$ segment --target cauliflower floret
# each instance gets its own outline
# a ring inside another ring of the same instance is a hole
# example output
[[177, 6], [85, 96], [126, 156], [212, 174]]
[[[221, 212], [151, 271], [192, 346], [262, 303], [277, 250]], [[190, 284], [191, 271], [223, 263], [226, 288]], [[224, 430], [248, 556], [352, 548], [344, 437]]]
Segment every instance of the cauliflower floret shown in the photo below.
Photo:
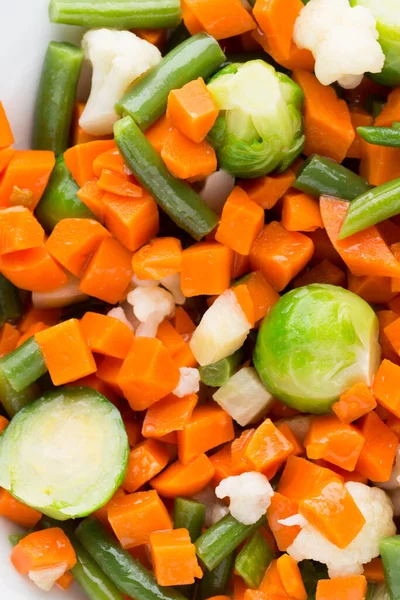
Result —
[[134, 330], [132, 323], [129, 321], [127, 317], [123, 308], [121, 307], [115, 307], [110, 310], [106, 315], [114, 318], [117, 319], [123, 323], [132, 331]]
[[166, 290], [158, 286], [152, 286], [150, 287], [138, 287], [129, 293], [127, 297], [128, 303], [132, 305], [134, 314], [140, 323], [136, 331], [136, 336], [141, 337], [156, 337], [158, 327], [165, 318], [173, 315], [175, 310], [175, 303], [171, 294]]
[[181, 278], [179, 273], [175, 274], [169, 275], [160, 279], [160, 284], [168, 290], [172, 295], [176, 304], [178, 305], [182, 305], [185, 303], [186, 299], [182, 292], [181, 287]]
[[171, 392], [176, 396], [181, 398], [187, 395], [196, 393], [199, 391], [200, 383], [200, 375], [199, 370], [195, 368], [182, 367], [179, 369], [180, 373], [180, 379], [177, 387]]
[[340, 549], [329, 541], [315, 528], [305, 520], [300, 521], [304, 526], [287, 551], [297, 562], [306, 559], [311, 559], [327, 564], [330, 577], [363, 574], [363, 565], [379, 555], [379, 543], [382, 538], [394, 535], [396, 531], [396, 527], [393, 521], [393, 509], [390, 501], [385, 492], [375, 487], [369, 487], [363, 484], [349, 481], [345, 486], [357, 505], [366, 520], [365, 525], [353, 541], [344, 549]]
[[379, 35], [376, 26], [376, 20], [367, 8], [358, 6], [353, 8], [349, 5], [348, 0], [310, 0], [302, 10], [295, 24], [294, 33], [294, 40], [299, 48], [307, 48], [312, 52], [316, 61], [315, 68], [315, 73], [320, 82], [325, 86], [337, 81], [343, 88], [352, 89], [359, 85], [365, 72], [379, 73], [383, 68], [385, 57], [378, 40]]
[[219, 521], [229, 513], [229, 509], [224, 503], [217, 499], [214, 488], [210, 486], [208, 486], [198, 493], [191, 497], [195, 500], [205, 505], [206, 509], [205, 514], [205, 526], [209, 527]]
[[93, 135], [103, 135], [112, 133], [114, 124], [118, 117], [114, 107], [132, 83], [143, 74], [161, 61], [162, 56], [157, 47], [142, 39], [131, 32], [106, 29], [89, 30], [83, 37], [82, 44], [85, 57], [92, 63], [93, 69], [92, 83], [90, 95], [79, 122], [82, 128], [87, 132]]
[[240, 475], [229, 477], [221, 481], [215, 491], [217, 497], [221, 499], [229, 496], [230, 500], [229, 511], [233, 517], [243, 524], [248, 525], [255, 523], [264, 515], [271, 502], [274, 491], [265, 475], [257, 472], [247, 472]]

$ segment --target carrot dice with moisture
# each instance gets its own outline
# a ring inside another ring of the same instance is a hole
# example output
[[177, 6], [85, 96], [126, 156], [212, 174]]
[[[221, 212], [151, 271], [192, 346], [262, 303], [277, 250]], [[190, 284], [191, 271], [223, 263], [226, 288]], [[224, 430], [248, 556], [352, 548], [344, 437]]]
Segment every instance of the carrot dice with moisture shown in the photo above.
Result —
[[190, 540], [189, 531], [183, 528], [170, 531], [163, 531], [155, 532], [150, 535], [150, 546], [154, 571], [158, 584], [162, 586], [188, 585], [193, 584], [196, 578], [202, 578], [203, 572], [197, 561], [195, 546]]
[[54, 385], [62, 385], [76, 380], [96, 372], [97, 367], [92, 354], [83, 334], [77, 319], [71, 319], [37, 333], [35, 339], [41, 350], [52, 381]]
[[244, 180], [240, 182], [240, 186], [246, 191], [250, 199], [266, 210], [273, 208], [280, 198], [284, 196], [284, 195], [295, 181], [296, 177], [293, 171], [289, 169], [283, 173], [264, 176], [259, 178]]
[[164, 398], [149, 407], [147, 411], [143, 422], [142, 433], [144, 437], [158, 438], [166, 435], [172, 432], [183, 429], [186, 424], [190, 419], [199, 397], [195, 394], [190, 394], [180, 398], [171, 394]]
[[95, 176], [99, 178], [103, 170], [108, 170], [118, 175], [123, 178], [128, 179], [130, 174], [129, 170], [125, 164], [123, 157], [114, 143], [110, 147], [109, 149], [97, 155], [93, 162], [93, 171]]
[[391, 430], [379, 417], [374, 411], [369, 411], [358, 423], [358, 427], [365, 439], [365, 441], [356, 466], [356, 471], [362, 475], [373, 481], [384, 482], [389, 480], [391, 473], [398, 443], [397, 436]]
[[218, 116], [219, 111], [203, 79], [199, 78], [188, 83], [181, 88], [170, 92], [168, 99], [167, 115], [173, 126], [192, 141], [196, 143], [202, 142], [206, 137], [213, 126]]
[[17, 206], [6, 209], [0, 210], [0, 254], [6, 254], [12, 252], [38, 247], [43, 245], [44, 241], [44, 230], [32, 213], [28, 208], [21, 206]]
[[34, 292], [51, 292], [63, 286], [67, 283], [67, 276], [60, 266], [50, 255], [44, 246], [32, 248], [0, 256], [0, 272], [18, 288]]
[[278, 431], [283, 434], [286, 438], [293, 446], [292, 454], [296, 456], [304, 454], [305, 450], [303, 444], [299, 440], [288, 424], [284, 422], [278, 427]]
[[293, 450], [293, 446], [287, 439], [275, 426], [270, 419], [266, 419], [257, 429], [247, 445], [244, 456], [255, 471], [263, 472], [276, 466], [283, 462], [290, 455]]
[[129, 492], [134, 492], [136, 491], [165, 468], [169, 461], [169, 451], [158, 441], [149, 439], [141, 443], [131, 450], [129, 457], [127, 472], [123, 484], [123, 488]]
[[278, 486], [278, 492], [298, 504], [303, 500], [313, 495], [318, 487], [333, 480], [341, 482], [341, 478], [336, 473], [329, 469], [320, 466], [302, 458], [291, 455], [287, 461]]
[[186, 344], [182, 336], [178, 333], [174, 327], [171, 322], [165, 319], [158, 327], [156, 336], [164, 345], [167, 349], [171, 355], [173, 357], [182, 350]]
[[18, 342], [20, 338], [20, 334], [18, 330], [7, 322], [0, 328], [0, 356], [12, 351], [17, 347]]
[[135, 252], [132, 259], [132, 265], [135, 275], [140, 279], [153, 279], [157, 280], [173, 274], [179, 273], [181, 269], [181, 264], [182, 246], [179, 239], [172, 237], [164, 237], [160, 238], [155, 238]]
[[165, 114], [163, 115], [152, 125], [145, 131], [145, 136], [156, 151], [160, 153], [165, 142], [165, 139], [172, 129], [172, 125], [170, 121]]
[[300, 570], [295, 560], [287, 554], [284, 554], [277, 559], [277, 568], [285, 589], [288, 596], [294, 600], [308, 600], [308, 595], [304, 585]]
[[248, 445], [255, 432], [255, 429], [249, 429], [244, 431], [241, 435], [232, 442], [231, 447], [231, 468], [234, 475], [238, 475], [253, 470], [248, 460], [246, 459], [245, 454]]
[[78, 185], [81, 187], [87, 182], [94, 179], [95, 175], [100, 176], [101, 170], [98, 174], [94, 172], [94, 165], [97, 158], [107, 151], [115, 149], [115, 144], [113, 140], [97, 140], [72, 146], [64, 154], [65, 163]]
[[124, 549], [134, 548], [149, 543], [151, 533], [156, 531], [169, 530], [173, 529], [172, 521], [165, 506], [155, 490], [144, 492], [137, 492], [117, 499], [109, 509], [108, 514], [109, 521], [116, 536]]
[[367, 590], [367, 579], [361, 575], [359, 576], [352, 576], [340, 577], [329, 579], [322, 579], [317, 582], [316, 600], [363, 600], [366, 598]]
[[190, 497], [204, 489], [212, 481], [215, 471], [214, 466], [206, 454], [202, 454], [191, 460], [187, 465], [183, 465], [178, 461], [173, 463], [151, 481], [150, 484], [161, 496], [170, 498], [183, 497]]
[[[1, 415], [0, 416], [0, 435], [8, 425], [9, 423], [8, 419]], [[1, 492], [0, 490], [0, 494], [1, 496]]]
[[99, 380], [108, 385], [118, 396], [122, 397], [123, 393], [118, 383], [118, 377], [124, 360], [111, 357], [105, 357], [99, 364], [96, 376]]
[[187, 297], [191, 297], [199, 295], [219, 295], [229, 288], [231, 268], [233, 259], [233, 253], [231, 249], [224, 245], [214, 242], [200, 242], [193, 245], [182, 252], [181, 279], [181, 285], [183, 294]]
[[267, 511], [267, 517], [269, 526], [273, 534], [279, 550], [283, 552], [291, 545], [301, 530], [300, 526], [296, 525], [288, 526], [280, 522], [299, 513], [298, 512], [298, 504], [289, 498], [285, 497], [276, 491], [271, 499], [271, 503]]
[[197, 144], [183, 135], [176, 129], [172, 129], [168, 134], [163, 145], [161, 152], [161, 156], [166, 165], [173, 175], [180, 179], [192, 179], [199, 180], [205, 178], [217, 170], [217, 157], [214, 149], [206, 139]]
[[138, 198], [143, 195], [142, 188], [117, 174], [104, 168], [97, 183], [97, 185], [100, 190], [128, 198]]
[[323, 227], [318, 201], [309, 195], [295, 191], [286, 193], [283, 199], [282, 214], [282, 225], [289, 231], [311, 232]]
[[254, 318], [256, 322], [263, 318], [279, 300], [279, 295], [269, 281], [265, 277], [261, 271], [254, 271], [247, 276], [244, 280], [243, 283], [247, 288], [253, 302]]
[[[278, 560], [274, 559], [269, 566], [265, 573], [259, 589], [260, 592], [263, 593], [263, 599], [268, 598], [287, 598], [287, 594], [277, 567], [277, 561]], [[245, 595], [245, 600], [248, 598]]]
[[376, 407], [377, 403], [371, 391], [365, 383], [359, 383], [354, 385], [340, 397], [339, 401], [335, 402], [332, 406], [333, 411], [342, 423], [349, 424], [358, 419]]
[[[400, 390], [398, 385], [400, 373], [400, 367], [390, 361], [385, 359], [381, 364], [375, 376], [373, 387], [373, 393], [379, 403], [392, 413], [398, 417], [400, 417]], [[385, 335], [391, 325], [385, 328]], [[398, 321], [394, 321], [394, 324]]]
[[232, 0], [214, 1], [210, 3], [209, 0], [185, 0], [185, 4], [189, 10], [193, 13], [195, 20], [198, 21], [205, 31], [217, 39], [223, 39], [241, 34], [256, 28], [256, 24], [250, 14], [244, 7], [239, 0]]
[[97, 179], [86, 182], [77, 192], [77, 197], [86, 205], [100, 223], [104, 225], [105, 215], [105, 207], [103, 203], [104, 191], [99, 189], [97, 185]]
[[0, 516], [5, 517], [15, 523], [23, 527], [29, 528], [37, 526], [36, 525], [42, 517], [42, 513], [22, 503], [11, 495], [8, 491], [0, 488]]
[[0, 181], [0, 206], [7, 207], [12, 205], [12, 196], [16, 194], [25, 199], [24, 203], [32, 212], [36, 207], [45, 190], [52, 171], [55, 164], [55, 158], [54, 153], [50, 151], [34, 150], [17, 150], [14, 153]]
[[233, 471], [232, 466], [231, 444], [227, 444], [222, 447], [223, 448], [214, 454], [210, 456], [210, 461], [214, 468], [213, 484], [216, 488], [222, 480], [230, 476], [236, 475]]
[[76, 563], [76, 554], [68, 538], [62, 529], [55, 527], [48, 529], [34, 532], [21, 539], [13, 549], [11, 555], [11, 560], [13, 565], [20, 574], [26, 574], [44, 569], [50, 569], [59, 566], [65, 566], [65, 572], [74, 567]]
[[104, 355], [122, 359], [126, 357], [134, 341], [134, 335], [127, 325], [114, 317], [91, 312], [86, 312], [80, 322], [82, 331], [89, 346], [92, 351]]
[[14, 142], [14, 137], [12, 133], [11, 127], [6, 114], [3, 104], [0, 101], [0, 148], [12, 145]]
[[398, 355], [400, 352], [400, 317], [390, 324], [383, 330], [387, 338]]

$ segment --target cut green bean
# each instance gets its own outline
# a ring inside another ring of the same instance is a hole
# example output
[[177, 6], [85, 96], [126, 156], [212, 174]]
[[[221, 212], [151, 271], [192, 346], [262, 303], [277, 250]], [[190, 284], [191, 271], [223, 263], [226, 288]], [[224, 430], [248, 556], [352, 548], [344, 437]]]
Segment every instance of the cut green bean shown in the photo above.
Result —
[[76, 95], [77, 86], [83, 59], [83, 53], [82, 49], [70, 43], [58, 42], [50, 42], [45, 56], [37, 100], [34, 120], [33, 135], [33, 149], [50, 150], [59, 155], [67, 149], [69, 141], [70, 131]]
[[146, 28], [150, 29], [174, 27], [178, 25], [181, 19], [181, 13], [180, 0], [90, 0], [50, 0], [49, 13], [50, 21], [57, 23], [63, 23], [71, 25], [77, 25], [90, 28], [99, 28], [103, 27], [121, 29]]
[[176, 498], [174, 504], [174, 528], [177, 529], [184, 528], [188, 530], [192, 543], [194, 543], [201, 534], [205, 519], [205, 505], [194, 500], [183, 498]]
[[5, 322], [18, 320], [22, 314], [22, 304], [18, 289], [7, 279], [0, 273], [0, 326], [4, 325]]
[[399, 178], [372, 189], [358, 197], [350, 203], [349, 208], [339, 234], [339, 239], [343, 239], [347, 237], [394, 216], [400, 214], [400, 178]]
[[61, 154], [57, 159], [49, 181], [45, 191], [35, 211], [36, 216], [40, 223], [47, 232], [51, 232], [57, 223], [63, 219], [70, 218], [96, 218], [86, 205], [78, 198], [77, 193], [79, 188], [66, 165], [63, 157]]
[[245, 539], [251, 535], [261, 526], [266, 523], [266, 516], [261, 517], [256, 523], [249, 525], [244, 525], [230, 515], [226, 515], [225, 517], [213, 525], [205, 532], [200, 536], [196, 542], [196, 551], [198, 556], [209, 571], [214, 569], [242, 543]]
[[20, 346], [0, 359], [0, 366], [3, 373], [11, 386], [16, 392], [20, 392], [39, 379], [43, 374], [47, 372], [47, 367], [41, 350], [33, 336], [28, 339]]
[[384, 569], [386, 583], [389, 595], [391, 600], [398, 600], [400, 597], [400, 535], [389, 537], [381, 540], [379, 547]]
[[36, 384], [32, 384], [21, 391], [17, 392], [13, 389], [0, 366], [0, 401], [9, 417], [11, 418], [23, 408], [38, 398], [40, 394], [40, 390]]
[[235, 570], [243, 579], [250, 589], [257, 589], [260, 585], [264, 575], [267, 569], [274, 557], [274, 553], [261, 531], [256, 531], [237, 556], [235, 562]]
[[104, 573], [113, 581], [120, 591], [136, 600], [185, 600], [184, 596], [172, 588], [159, 586], [152, 572], [146, 569], [126, 551], [122, 549], [116, 539], [94, 518], [86, 518], [79, 526], [76, 531], [77, 538], [92, 557], [100, 566]]
[[388, 147], [400, 147], [400, 130], [399, 123], [395, 123], [390, 127], [385, 127], [363, 126], [357, 127], [357, 133], [366, 141], [371, 144]]
[[218, 216], [205, 204], [197, 193], [186, 182], [173, 177], [159, 155], [130, 116], [126, 116], [114, 124], [115, 141], [126, 163], [140, 183], [145, 187], [150, 194], [177, 225], [198, 240], [212, 231], [218, 223]]
[[226, 384], [231, 377], [237, 370], [243, 359], [244, 354], [241, 348], [232, 355], [215, 363], [199, 368], [200, 376], [203, 383], [211, 387], [220, 387]]
[[298, 173], [293, 187], [317, 198], [324, 194], [334, 196], [346, 200], [352, 200], [364, 193], [368, 191], [371, 187], [364, 179], [343, 166], [328, 158], [314, 155], [306, 160], [304, 164]]
[[145, 75], [123, 97], [116, 105], [117, 112], [122, 115], [130, 115], [142, 130], [146, 129], [160, 117], [166, 110], [168, 97], [171, 90], [180, 88], [187, 83], [199, 77], [206, 79], [224, 62], [225, 56], [218, 42], [212, 37], [203, 32], [192, 37], [180, 44], [164, 57], [162, 61]]
[[234, 563], [234, 553], [232, 553], [222, 561], [216, 568], [211, 571], [206, 571], [199, 583], [197, 591], [196, 600], [206, 600], [215, 596], [226, 595], [227, 590], [232, 574]]

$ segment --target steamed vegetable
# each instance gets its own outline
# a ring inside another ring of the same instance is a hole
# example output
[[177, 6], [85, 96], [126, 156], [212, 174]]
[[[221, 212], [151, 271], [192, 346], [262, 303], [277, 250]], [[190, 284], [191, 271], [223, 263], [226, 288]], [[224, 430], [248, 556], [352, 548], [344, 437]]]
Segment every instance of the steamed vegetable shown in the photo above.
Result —
[[213, 597], [226, 594], [233, 571], [235, 557], [233, 552], [228, 556], [216, 567], [211, 571], [206, 571], [199, 583], [196, 598], [196, 600], [206, 600]]
[[303, 94], [299, 86], [286, 75], [276, 72], [274, 68], [261, 60], [255, 60], [242, 64], [236, 63], [225, 67], [209, 82], [208, 87], [220, 111], [220, 115], [209, 135], [209, 139], [216, 150], [220, 168], [238, 177], [249, 178], [261, 176], [277, 169], [281, 172], [287, 169], [302, 151], [304, 144], [302, 121]]
[[371, 144], [388, 147], [394, 147], [396, 148], [400, 147], [400, 123], [396, 122], [390, 127], [381, 127], [363, 126], [357, 127], [357, 133], [366, 141]]
[[315, 284], [294, 290], [284, 295], [271, 311], [261, 326], [254, 355], [254, 364], [265, 386], [272, 395], [296, 409], [317, 414], [328, 413], [331, 406], [351, 385], [360, 381], [371, 384], [379, 363], [380, 351], [377, 318], [368, 304], [356, 295], [336, 286]]
[[220, 387], [225, 385], [239, 367], [240, 363], [243, 359], [244, 354], [241, 348], [233, 354], [215, 363], [202, 367], [199, 369], [201, 380], [203, 383], [211, 387]]
[[0, 447], [0, 485], [27, 504], [52, 517], [63, 520], [89, 514], [109, 500], [124, 478], [128, 455], [127, 437], [120, 414], [101, 394], [89, 388], [79, 387], [75, 388], [62, 388], [47, 394], [18, 413], [1, 438]]
[[19, 293], [17, 288], [2, 275], [0, 273], [0, 326], [4, 325], [5, 322], [10, 321], [15, 321], [22, 315], [22, 305]]
[[247, 585], [253, 589], [258, 589], [261, 583], [263, 577], [274, 556], [273, 550], [260, 531], [256, 531], [236, 557], [235, 562], [235, 570], [244, 580]]
[[381, 541], [379, 548], [383, 563], [385, 574], [385, 578], [388, 590], [388, 593], [391, 600], [395, 600], [400, 594], [400, 576], [398, 568], [400, 553], [400, 536], [396, 535], [396, 536], [386, 538]]
[[8, 382], [16, 392], [21, 392], [47, 372], [47, 367], [41, 350], [34, 337], [31, 337], [16, 349], [0, 359], [0, 368], [4, 374]]

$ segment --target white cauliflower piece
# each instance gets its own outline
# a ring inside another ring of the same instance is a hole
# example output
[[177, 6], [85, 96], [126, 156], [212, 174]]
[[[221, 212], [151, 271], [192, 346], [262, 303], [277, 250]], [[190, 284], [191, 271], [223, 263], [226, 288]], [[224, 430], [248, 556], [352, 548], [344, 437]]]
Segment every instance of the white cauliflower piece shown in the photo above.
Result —
[[158, 64], [161, 60], [162, 56], [157, 47], [142, 39], [131, 32], [106, 29], [89, 30], [83, 37], [82, 44], [85, 58], [92, 63], [93, 71], [91, 90], [90, 95], [79, 122], [82, 128], [87, 132], [93, 135], [103, 135], [112, 133], [114, 123], [119, 118], [114, 107], [132, 83], [152, 67]]
[[182, 367], [179, 369], [180, 373], [180, 379], [177, 387], [171, 392], [176, 396], [181, 398], [187, 395], [196, 393], [199, 391], [200, 383], [200, 375], [199, 370], [195, 368]]
[[185, 303], [186, 299], [182, 292], [181, 287], [181, 278], [180, 273], [175, 273], [177, 274], [172, 274], [164, 277], [160, 279], [160, 284], [168, 290], [172, 295], [176, 304], [178, 305], [182, 305]]
[[141, 322], [136, 331], [136, 336], [141, 337], [156, 337], [158, 327], [164, 319], [173, 315], [175, 310], [175, 303], [170, 292], [158, 286], [152, 286], [148, 287], [137, 287], [127, 295], [127, 302], [132, 305], [135, 317]]
[[112, 308], [106, 315], [114, 318], [117, 319], [127, 326], [131, 331], [135, 331], [132, 324], [128, 319], [123, 308], [119, 306], [119, 307]]
[[215, 491], [217, 497], [221, 499], [229, 496], [230, 500], [229, 511], [233, 517], [243, 524], [248, 525], [255, 523], [264, 515], [271, 502], [274, 491], [265, 475], [257, 472], [247, 472], [237, 476], [231, 476], [221, 481]]
[[382, 538], [394, 535], [396, 531], [396, 527], [393, 521], [393, 510], [391, 502], [385, 492], [375, 487], [369, 487], [363, 484], [349, 481], [345, 486], [357, 505], [366, 520], [365, 525], [353, 541], [344, 549], [340, 549], [329, 541], [315, 528], [308, 521], [287, 551], [297, 562], [306, 559], [312, 559], [327, 564], [330, 578], [348, 575], [358, 575], [363, 573], [363, 565], [379, 555], [379, 543]]
[[210, 486], [208, 486], [198, 493], [191, 497], [195, 500], [205, 505], [206, 509], [205, 514], [205, 526], [209, 527], [219, 521], [225, 516], [229, 513], [229, 509], [224, 503], [217, 499], [214, 488]]
[[348, 0], [310, 0], [302, 10], [295, 24], [294, 33], [294, 41], [299, 48], [306, 48], [312, 52], [316, 61], [315, 68], [315, 73], [320, 82], [325, 86], [337, 81], [343, 88], [352, 89], [358, 86], [365, 72], [379, 73], [383, 68], [385, 57], [378, 40], [379, 35], [376, 26], [376, 21], [372, 14], [367, 8], [358, 6], [353, 8], [349, 5]]

